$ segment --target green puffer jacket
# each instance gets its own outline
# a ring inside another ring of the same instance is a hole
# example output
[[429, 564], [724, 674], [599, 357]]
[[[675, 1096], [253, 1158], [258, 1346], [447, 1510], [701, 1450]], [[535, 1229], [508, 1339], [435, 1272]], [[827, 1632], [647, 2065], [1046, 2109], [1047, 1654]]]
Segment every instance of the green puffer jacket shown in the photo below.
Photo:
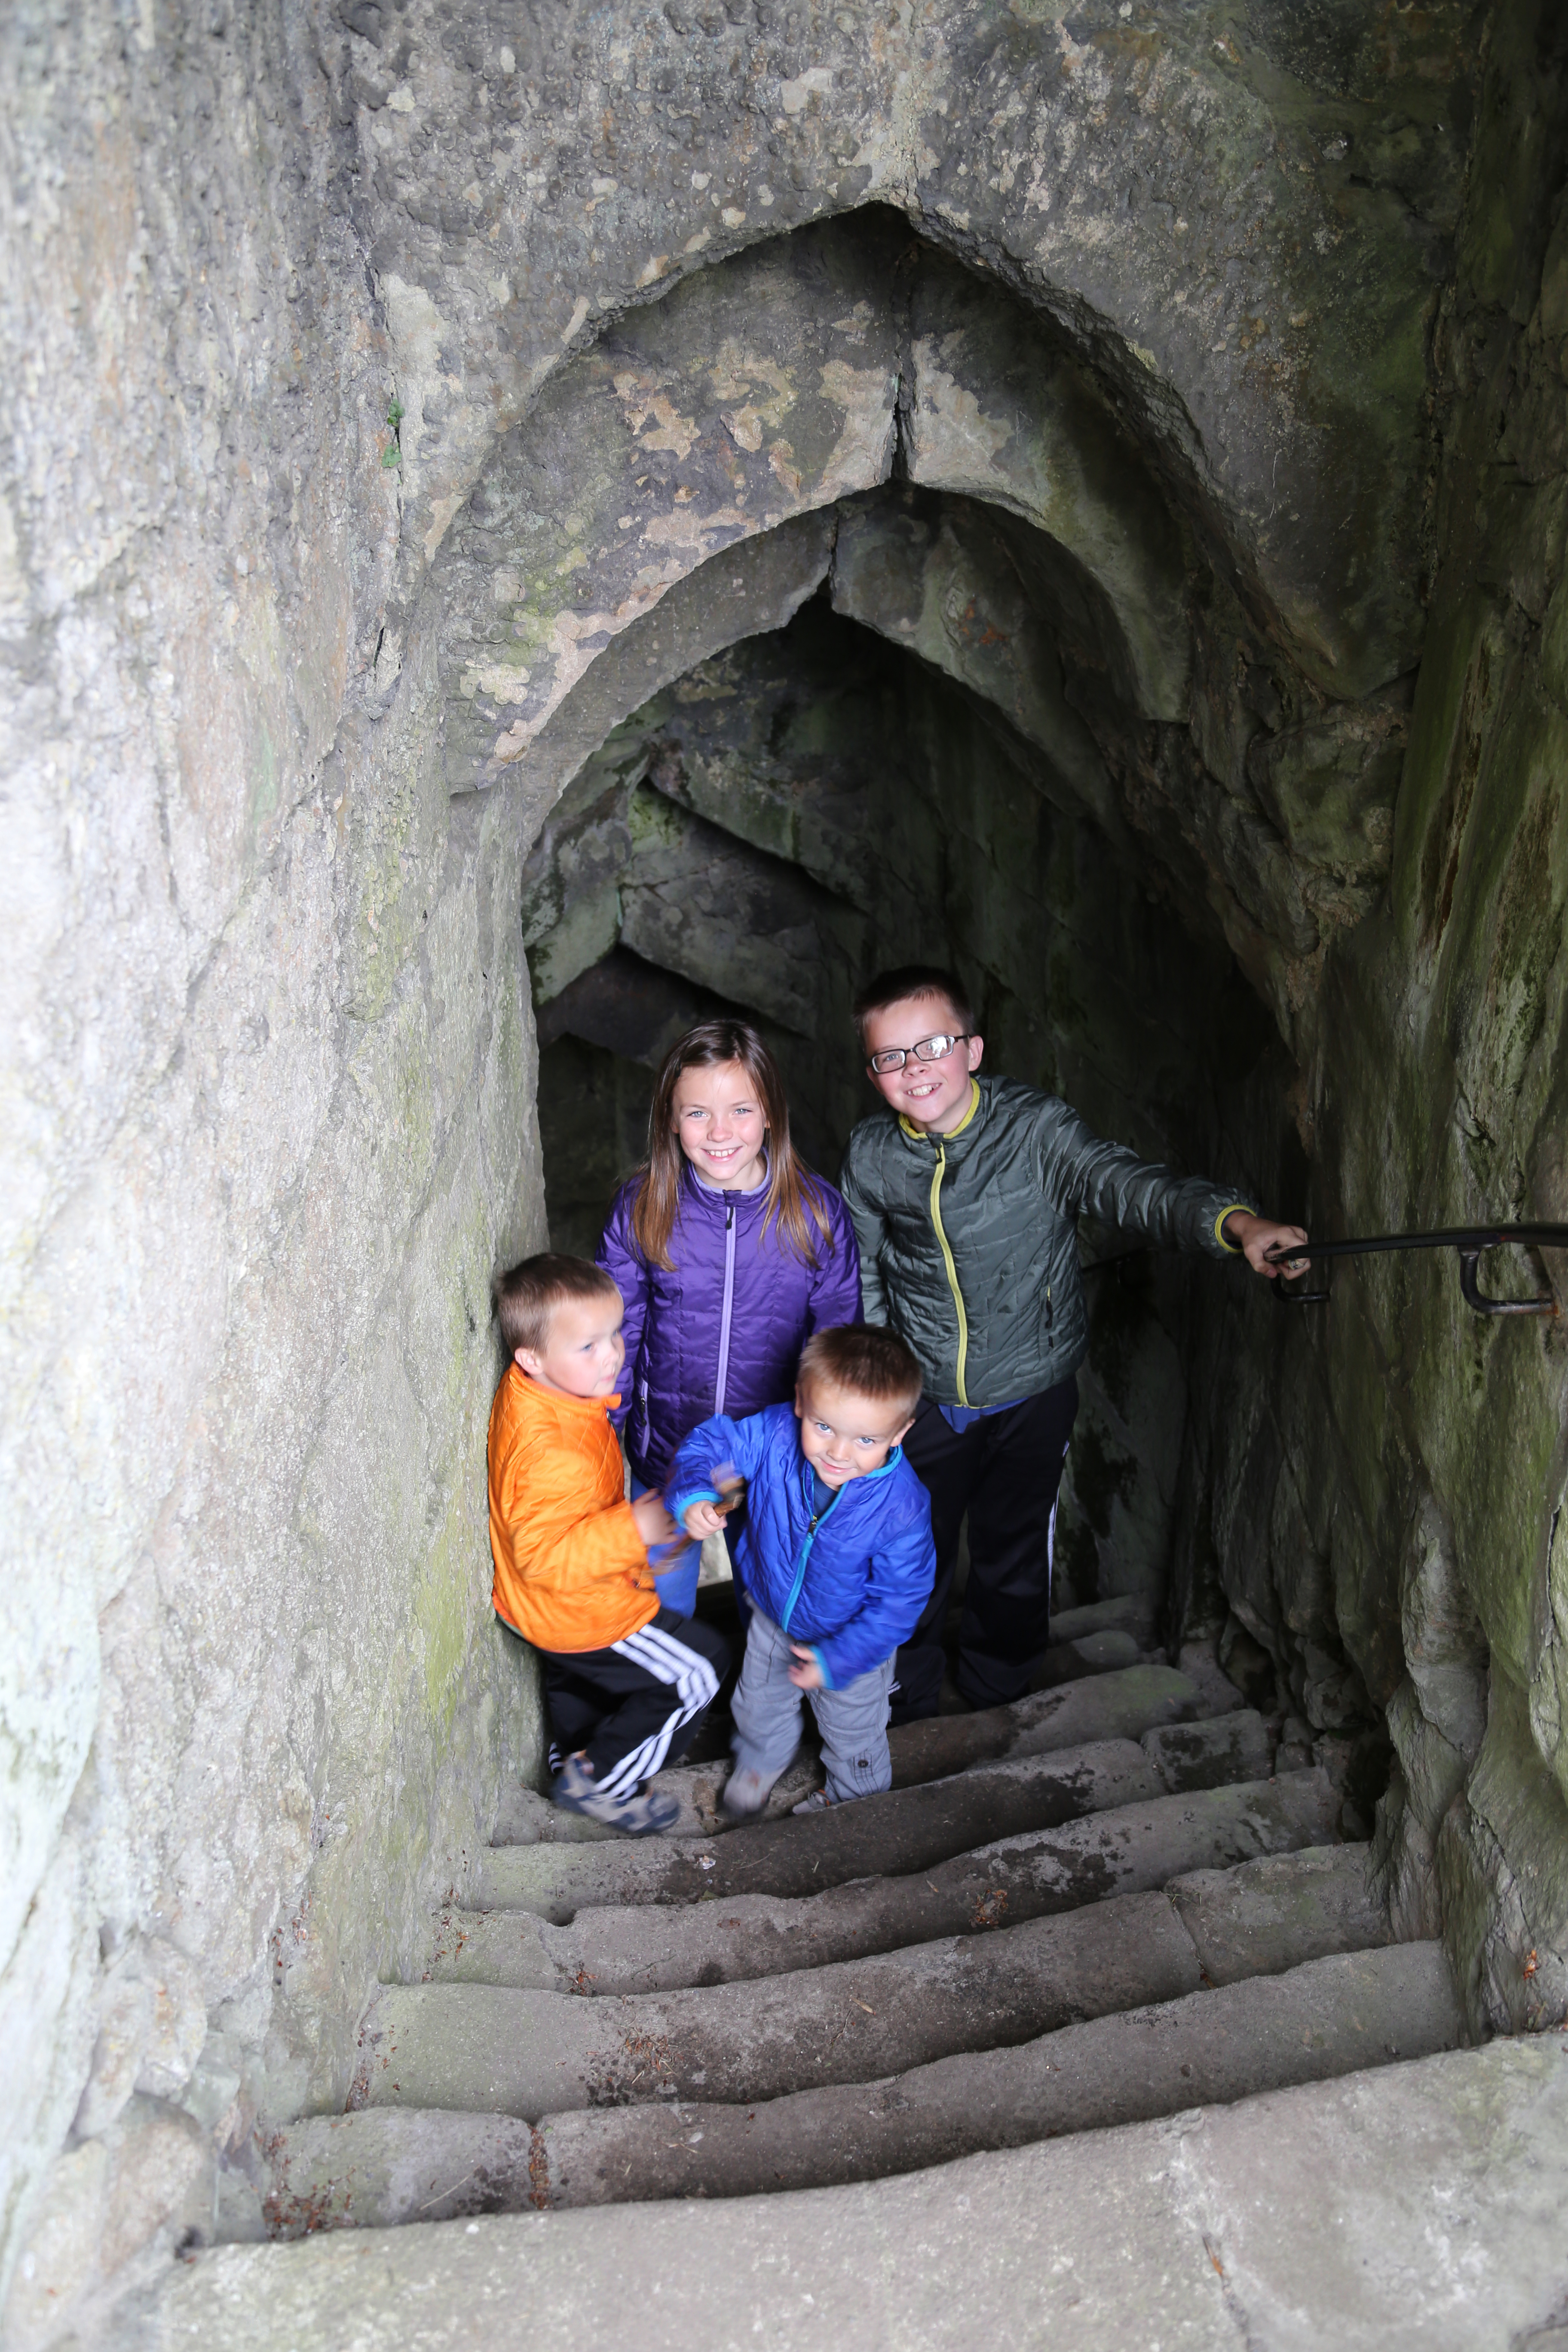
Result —
[[1163, 1245], [1236, 1255], [1217, 1233], [1225, 1214], [1250, 1204], [1198, 1179], [1182, 1179], [1096, 1137], [1068, 1104], [1007, 1079], [981, 1076], [965, 1122], [945, 1136], [925, 1136], [889, 1111], [862, 1120], [850, 1138], [840, 1182], [859, 1244], [865, 1320], [896, 1328], [916, 1354], [935, 1402], [985, 1407], [1039, 1393], [1076, 1370], [1087, 1353], [1088, 1329], [1074, 1219], [1081, 1213]]

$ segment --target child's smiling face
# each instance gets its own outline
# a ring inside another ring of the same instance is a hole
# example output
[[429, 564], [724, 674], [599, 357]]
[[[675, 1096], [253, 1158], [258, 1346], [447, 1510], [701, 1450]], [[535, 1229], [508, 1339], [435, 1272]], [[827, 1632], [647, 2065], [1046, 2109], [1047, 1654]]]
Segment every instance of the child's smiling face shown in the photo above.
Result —
[[763, 1180], [767, 1124], [758, 1091], [739, 1062], [691, 1066], [682, 1071], [676, 1084], [671, 1107], [674, 1128], [682, 1152], [709, 1184], [726, 1191], [748, 1191]]
[[543, 1388], [585, 1400], [606, 1397], [616, 1391], [626, 1353], [621, 1329], [625, 1309], [618, 1293], [608, 1292], [585, 1299], [560, 1298], [552, 1310], [544, 1345], [540, 1350], [519, 1349], [515, 1359], [525, 1373]]
[[[868, 1066], [874, 1055], [902, 1047], [909, 1056], [901, 1069], [871, 1074], [873, 1084], [891, 1108], [921, 1129], [944, 1134], [961, 1120], [970, 1106], [971, 1075], [982, 1059], [983, 1041], [978, 1035], [960, 1037], [961, 1018], [945, 994], [909, 997], [865, 1016], [863, 1025], [865, 1055]], [[912, 1053], [915, 1045], [942, 1034], [954, 1039], [942, 1057], [923, 1062]]]
[[868, 1400], [832, 1381], [809, 1377], [797, 1383], [795, 1409], [799, 1420], [802, 1448], [807, 1461], [825, 1484], [837, 1488], [855, 1478], [880, 1469], [913, 1419], [905, 1402]]

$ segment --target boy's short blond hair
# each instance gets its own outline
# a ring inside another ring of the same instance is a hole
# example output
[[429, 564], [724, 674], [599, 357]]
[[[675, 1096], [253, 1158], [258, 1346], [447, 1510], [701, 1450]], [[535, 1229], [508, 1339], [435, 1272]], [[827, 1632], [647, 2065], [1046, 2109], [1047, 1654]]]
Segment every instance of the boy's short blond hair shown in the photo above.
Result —
[[919, 1402], [923, 1386], [920, 1365], [907, 1344], [893, 1332], [855, 1325], [816, 1331], [806, 1342], [799, 1359], [798, 1378], [803, 1382], [815, 1379], [827, 1381], [868, 1402], [905, 1405], [911, 1414]]
[[604, 1297], [620, 1297], [618, 1287], [608, 1274], [590, 1261], [549, 1252], [531, 1255], [498, 1277], [493, 1290], [503, 1342], [510, 1358], [521, 1350], [538, 1354], [545, 1349], [554, 1308], [567, 1300], [589, 1300]]

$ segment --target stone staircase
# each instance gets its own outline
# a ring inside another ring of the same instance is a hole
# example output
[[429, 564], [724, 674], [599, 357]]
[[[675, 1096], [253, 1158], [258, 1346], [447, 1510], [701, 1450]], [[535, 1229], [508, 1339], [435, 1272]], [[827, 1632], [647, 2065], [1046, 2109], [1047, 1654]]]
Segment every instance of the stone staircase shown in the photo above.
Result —
[[657, 2200], [746, 2198], [883, 2179], [991, 2151], [1157, 2118], [1455, 2050], [1465, 2035], [1441, 1948], [1394, 1942], [1369, 1881], [1367, 1847], [1338, 1843], [1339, 1798], [1321, 1769], [1272, 1774], [1269, 1728], [1205, 1659], [1182, 1673], [1144, 1655], [1126, 1631], [1089, 1622], [1047, 1661], [1044, 1689], [986, 1714], [944, 1716], [893, 1732], [894, 1789], [854, 1806], [797, 1819], [787, 1809], [816, 1780], [806, 1755], [775, 1792], [766, 1819], [732, 1828], [717, 1811], [724, 1762], [689, 1763], [660, 1777], [683, 1809], [673, 1836], [633, 1843], [564, 1818], [526, 1790], [510, 1801], [463, 1908], [442, 1912], [419, 1981], [384, 1986], [367, 2014], [347, 2113], [297, 2120], [276, 2134], [268, 2220], [276, 2237]]

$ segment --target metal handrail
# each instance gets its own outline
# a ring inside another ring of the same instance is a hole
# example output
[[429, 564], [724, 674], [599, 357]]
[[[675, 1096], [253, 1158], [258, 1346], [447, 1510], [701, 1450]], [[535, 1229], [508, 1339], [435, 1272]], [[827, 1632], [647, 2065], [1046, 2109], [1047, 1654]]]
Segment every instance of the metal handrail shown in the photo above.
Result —
[[[1568, 1250], [1568, 1223], [1491, 1223], [1479, 1225], [1349, 1239], [1336, 1242], [1310, 1239], [1303, 1244], [1277, 1244], [1266, 1255], [1274, 1264], [1412, 1250], [1452, 1247], [1458, 1255], [1461, 1295], [1473, 1311], [1485, 1316], [1557, 1316], [1561, 1309], [1552, 1293], [1522, 1300], [1500, 1300], [1479, 1291], [1478, 1271], [1481, 1252], [1509, 1243]], [[1330, 1295], [1326, 1278], [1321, 1289], [1294, 1289], [1283, 1274], [1274, 1285], [1276, 1299], [1283, 1306], [1301, 1306], [1326, 1302]]]

